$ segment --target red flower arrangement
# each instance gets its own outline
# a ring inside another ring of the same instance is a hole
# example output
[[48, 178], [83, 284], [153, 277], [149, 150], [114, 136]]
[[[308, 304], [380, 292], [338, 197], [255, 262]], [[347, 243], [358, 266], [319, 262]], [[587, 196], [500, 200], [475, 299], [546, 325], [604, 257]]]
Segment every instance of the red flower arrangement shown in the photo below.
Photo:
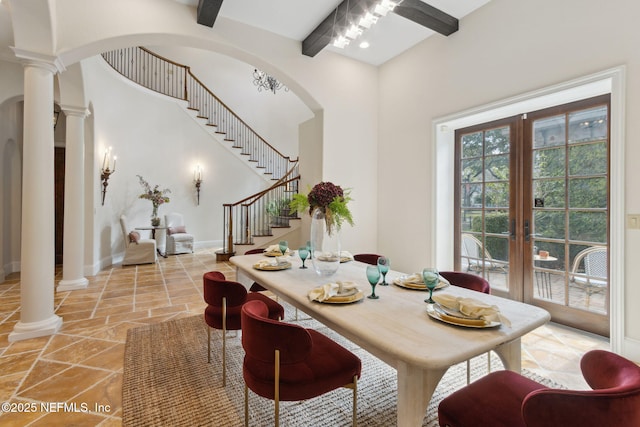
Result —
[[352, 215], [347, 205], [351, 200], [349, 188], [345, 191], [341, 187], [329, 182], [320, 182], [312, 188], [308, 195], [298, 194], [294, 195], [290, 204], [291, 208], [297, 211], [303, 211], [308, 208], [310, 216], [316, 208], [321, 209], [324, 213], [328, 233], [331, 234], [333, 227], [339, 230], [343, 222], [347, 221], [350, 225], [354, 225]]

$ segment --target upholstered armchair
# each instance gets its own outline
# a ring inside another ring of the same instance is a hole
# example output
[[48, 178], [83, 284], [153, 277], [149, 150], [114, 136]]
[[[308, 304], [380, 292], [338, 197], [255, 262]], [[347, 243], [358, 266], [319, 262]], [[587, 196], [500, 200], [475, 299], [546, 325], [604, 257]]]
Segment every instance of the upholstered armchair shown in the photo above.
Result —
[[120, 216], [120, 223], [124, 240], [125, 254], [121, 265], [132, 265], [150, 263], [156, 262], [157, 258], [156, 243], [154, 239], [143, 239], [138, 232], [130, 228], [125, 215]]
[[183, 215], [178, 213], [172, 213], [165, 215], [165, 226], [167, 227], [166, 242], [166, 255], [188, 253], [193, 253], [194, 249], [194, 239], [193, 235], [188, 233], [185, 225]]
[[223, 386], [226, 386], [226, 332], [230, 330], [241, 330], [241, 307], [246, 301], [261, 300], [267, 307], [269, 317], [276, 320], [282, 319], [284, 315], [284, 308], [274, 300], [260, 293], [248, 293], [245, 287], [240, 283], [226, 280], [224, 274], [218, 271], [211, 271], [203, 274], [203, 283], [204, 299], [207, 304], [204, 314], [204, 319], [208, 326], [208, 362], [211, 362], [211, 328], [222, 330], [222, 354]]
[[640, 366], [612, 352], [601, 350], [593, 350], [586, 353], [581, 360], [581, 368], [584, 378], [592, 390], [569, 390], [549, 388], [511, 371], [496, 371], [455, 392], [441, 401], [438, 409], [440, 427], [545, 427], [552, 426], [573, 427], [640, 426]]
[[248, 389], [262, 397], [274, 400], [274, 426], [279, 426], [279, 402], [306, 400], [326, 393], [341, 387], [353, 389], [353, 403], [352, 424], [356, 425], [357, 405], [357, 381], [360, 377], [362, 363], [358, 357], [326, 336], [312, 329], [306, 329], [298, 325], [271, 320], [267, 316], [269, 312], [267, 306], [259, 301], [250, 301], [242, 306], [242, 343], [245, 353], [243, 364], [243, 375], [245, 383], [245, 426], [248, 426]]

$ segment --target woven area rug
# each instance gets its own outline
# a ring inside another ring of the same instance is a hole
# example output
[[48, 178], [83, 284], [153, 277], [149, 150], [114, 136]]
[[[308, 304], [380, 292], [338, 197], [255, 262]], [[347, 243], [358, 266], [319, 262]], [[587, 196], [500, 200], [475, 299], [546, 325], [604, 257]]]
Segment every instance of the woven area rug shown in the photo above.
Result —
[[[239, 336], [227, 338], [227, 386], [223, 388], [221, 382], [221, 333], [215, 330], [212, 336], [212, 362], [207, 364], [207, 327], [201, 315], [130, 329], [126, 340], [123, 386], [123, 426], [244, 426], [244, 385], [242, 377], [243, 350]], [[358, 384], [358, 426], [396, 426], [396, 375], [395, 370], [360, 348], [312, 319], [297, 321], [304, 327], [312, 327], [331, 337], [360, 357], [362, 361], [362, 376]], [[280, 420], [281, 426], [351, 426], [352, 390], [338, 389], [319, 397], [301, 402], [281, 402]], [[466, 364], [460, 364], [449, 369], [438, 386], [427, 410], [422, 426], [437, 427], [437, 405], [445, 396], [466, 384]], [[249, 426], [273, 426], [273, 401], [259, 397], [249, 391]], [[481, 356], [472, 360], [472, 377], [479, 377], [487, 373], [487, 357]], [[551, 381], [525, 371], [527, 376], [553, 387], [561, 387]], [[503, 369], [498, 357], [493, 357], [491, 369]]]

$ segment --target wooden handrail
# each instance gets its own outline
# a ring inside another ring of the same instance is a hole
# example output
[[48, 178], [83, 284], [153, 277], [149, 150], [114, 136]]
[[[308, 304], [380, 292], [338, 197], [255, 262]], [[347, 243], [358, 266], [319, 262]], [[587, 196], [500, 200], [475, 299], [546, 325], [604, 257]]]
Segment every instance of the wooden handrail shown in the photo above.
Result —
[[[198, 78], [191, 71], [190, 67], [171, 60], [155, 53], [144, 47], [133, 47], [129, 49], [137, 49], [161, 61], [183, 69], [186, 74], [195, 81], [211, 96], [226, 110], [230, 112], [237, 120], [253, 134], [257, 136], [260, 141], [267, 146], [279, 156], [292, 162], [296, 160], [291, 159], [290, 156], [285, 156], [269, 143], [249, 125], [243, 120], [228, 106], [219, 98]], [[189, 96], [187, 88], [187, 81], [185, 78], [184, 83], [184, 92], [183, 96], [177, 96], [172, 93], [167, 93], [156, 88], [147, 86], [143, 82], [134, 80], [138, 83], [150, 89], [175, 98], [189, 101]], [[131, 77], [125, 74], [115, 66], [114, 62], [109, 60], [109, 56], [113, 54], [117, 54], [127, 49], [122, 49], [103, 53], [102, 57], [117, 71], [131, 80]]]

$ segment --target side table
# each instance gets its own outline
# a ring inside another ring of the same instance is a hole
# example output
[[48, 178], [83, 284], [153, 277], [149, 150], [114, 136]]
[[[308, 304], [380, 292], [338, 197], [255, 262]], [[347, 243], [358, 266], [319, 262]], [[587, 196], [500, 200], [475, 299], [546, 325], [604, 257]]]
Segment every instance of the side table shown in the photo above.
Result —
[[[151, 238], [157, 241], [156, 236], [156, 230], [166, 230], [169, 228], [165, 226], [143, 226], [141, 227], [135, 227], [136, 230], [142, 230], [151, 231]], [[163, 253], [160, 249], [158, 245], [157, 246], [157, 253], [164, 258], [168, 257], [166, 253], [166, 242], [165, 245], [165, 252]]]

